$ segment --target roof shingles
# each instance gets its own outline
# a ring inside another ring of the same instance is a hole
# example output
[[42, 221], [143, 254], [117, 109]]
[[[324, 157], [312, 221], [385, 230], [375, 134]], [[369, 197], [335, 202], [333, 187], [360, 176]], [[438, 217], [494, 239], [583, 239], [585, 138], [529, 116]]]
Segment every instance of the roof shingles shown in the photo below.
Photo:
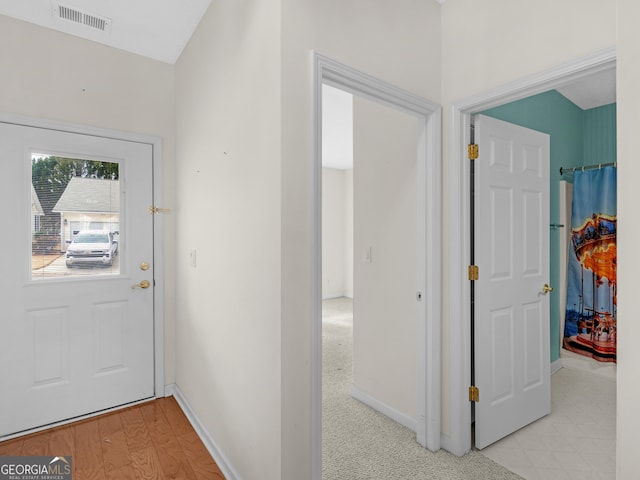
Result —
[[53, 212], [81, 212], [104, 213], [119, 213], [120, 207], [119, 180], [108, 180], [91, 178], [73, 177], [70, 181], [65, 190], [53, 209]]

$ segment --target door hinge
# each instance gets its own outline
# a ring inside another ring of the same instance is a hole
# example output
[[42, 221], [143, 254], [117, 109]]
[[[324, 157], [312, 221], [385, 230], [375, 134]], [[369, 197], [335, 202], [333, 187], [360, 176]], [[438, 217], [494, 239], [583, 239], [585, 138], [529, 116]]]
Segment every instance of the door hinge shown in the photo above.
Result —
[[468, 147], [468, 156], [469, 160], [476, 160], [478, 157], [479, 153], [479, 149], [477, 144], [469, 144]]
[[471, 281], [475, 281], [479, 280], [479, 269], [477, 265], [469, 265], [468, 268], [468, 279]]
[[469, 389], [469, 401], [472, 402], [479, 402], [479, 391], [478, 387], [474, 386], [470, 386]]
[[148, 212], [151, 214], [167, 213], [171, 212], [169, 208], [162, 208], [155, 206], [149, 206], [148, 208]]

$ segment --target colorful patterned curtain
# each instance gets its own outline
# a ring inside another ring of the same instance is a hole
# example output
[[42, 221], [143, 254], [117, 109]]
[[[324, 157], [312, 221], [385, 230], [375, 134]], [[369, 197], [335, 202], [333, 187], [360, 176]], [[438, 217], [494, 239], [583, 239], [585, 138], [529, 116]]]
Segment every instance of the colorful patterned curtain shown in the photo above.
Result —
[[616, 168], [612, 166], [599, 169], [574, 172], [570, 248], [566, 315], [563, 347], [568, 350], [591, 357], [602, 362], [616, 362], [616, 328], [617, 312], [616, 293], [617, 289], [616, 276], [617, 255], [616, 250], [616, 233], [617, 229], [616, 214]]

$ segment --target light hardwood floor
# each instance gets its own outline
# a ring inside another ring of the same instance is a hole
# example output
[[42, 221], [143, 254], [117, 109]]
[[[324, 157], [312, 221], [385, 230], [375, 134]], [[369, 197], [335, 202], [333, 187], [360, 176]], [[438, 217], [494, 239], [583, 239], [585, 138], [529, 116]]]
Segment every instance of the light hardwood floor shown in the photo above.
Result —
[[215, 480], [224, 479], [223, 475], [173, 397], [167, 397], [100, 416], [3, 442], [0, 442], [0, 456], [28, 455], [32, 456], [72, 456], [73, 480], [164, 480], [174, 479], [197, 480]]

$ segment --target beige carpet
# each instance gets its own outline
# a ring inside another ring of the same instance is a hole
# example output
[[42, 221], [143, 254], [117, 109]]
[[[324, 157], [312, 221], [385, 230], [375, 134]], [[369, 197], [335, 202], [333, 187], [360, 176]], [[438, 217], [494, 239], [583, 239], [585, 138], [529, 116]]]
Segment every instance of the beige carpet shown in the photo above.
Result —
[[323, 480], [420, 480], [424, 479], [443, 480], [500, 480], [505, 479], [514, 480], [522, 478], [474, 450], [461, 458], [441, 450], [435, 454], [423, 448], [415, 441], [415, 433], [352, 398], [349, 393], [351, 383], [352, 361], [352, 307], [350, 299], [340, 298], [324, 301], [323, 308]]

